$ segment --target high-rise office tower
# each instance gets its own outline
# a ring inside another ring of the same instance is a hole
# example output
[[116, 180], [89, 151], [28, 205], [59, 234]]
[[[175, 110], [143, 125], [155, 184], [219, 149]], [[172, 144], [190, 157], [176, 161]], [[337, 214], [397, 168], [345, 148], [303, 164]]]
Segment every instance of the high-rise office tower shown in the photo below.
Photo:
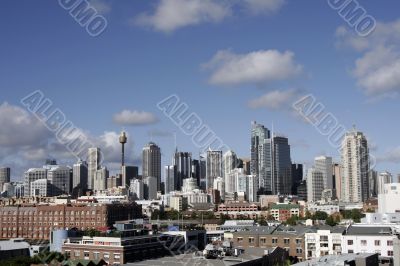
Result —
[[148, 200], [153, 200], [157, 199], [157, 179], [156, 177], [148, 176], [146, 177], [145, 177], [143, 181], [144, 185], [144, 198]]
[[121, 184], [125, 187], [129, 187], [131, 179], [132, 180], [138, 177], [139, 173], [138, 172], [138, 168], [137, 166], [123, 165], [122, 168], [122, 174], [121, 172], [122, 177]]
[[385, 185], [386, 184], [392, 183], [392, 174], [386, 171], [381, 173], [378, 176], [378, 183], [377, 181], [378, 189], [378, 195], [384, 193]]
[[258, 148], [258, 171], [257, 178], [258, 176], [260, 189], [263, 194], [274, 194], [274, 167], [273, 144], [273, 139], [264, 139]]
[[353, 131], [346, 133], [342, 143], [341, 155], [343, 168], [342, 187], [342, 201], [346, 202], [355, 203], [365, 202], [369, 197], [369, 172], [370, 168], [369, 163], [369, 151], [367, 139], [362, 132], [359, 132], [354, 129]]
[[24, 196], [27, 197], [32, 196], [30, 195], [31, 191], [31, 183], [37, 180], [43, 179], [47, 179], [47, 169], [43, 168], [31, 168], [29, 169], [24, 174]]
[[332, 161], [332, 157], [322, 156], [320, 156], [315, 158], [315, 169], [323, 173], [324, 181], [324, 189], [333, 189], [333, 176]]
[[191, 171], [191, 177], [195, 179], [197, 183], [197, 186], [200, 186], [200, 170], [201, 172], [200, 165], [200, 161], [195, 159], [192, 160]]
[[79, 160], [78, 162], [73, 165], [73, 191], [76, 191], [76, 195], [78, 196], [83, 195], [83, 191], [87, 189], [88, 185], [88, 166], [86, 162], [86, 161]]
[[303, 165], [301, 164], [292, 164], [292, 182], [291, 191], [292, 195], [297, 195], [297, 188], [300, 184], [303, 179]]
[[100, 165], [102, 160], [101, 156], [101, 152], [100, 148], [94, 147], [88, 149], [88, 189], [93, 190], [94, 190], [94, 182], [96, 174], [96, 171], [100, 169], [101, 167]]
[[142, 155], [142, 173], [143, 179], [150, 176], [156, 178], [157, 182], [156, 190], [160, 190], [161, 188], [161, 151], [159, 146], [152, 142], [150, 142], [143, 148]]
[[192, 161], [192, 154], [188, 152], [180, 152], [176, 151], [173, 158], [173, 164], [175, 167], [176, 190], [181, 190], [181, 188], [183, 184], [183, 180], [191, 177]]
[[291, 194], [291, 187], [292, 181], [291, 170], [292, 164], [291, 159], [290, 146], [288, 142], [288, 138], [280, 136], [274, 136], [273, 139], [273, 170], [272, 191], [274, 195], [281, 194]]
[[341, 198], [342, 182], [342, 177], [343, 169], [342, 165], [336, 163], [332, 165], [333, 172], [334, 188], [336, 197], [340, 202]]
[[107, 187], [107, 180], [109, 177], [109, 172], [107, 168], [105, 167], [101, 167], [100, 169], [96, 170], [94, 179], [93, 190], [96, 191], [104, 191]]
[[223, 167], [224, 169], [223, 176], [227, 176], [233, 169], [238, 168], [239, 168], [238, 165], [239, 161], [235, 152], [234, 152], [230, 150], [223, 154]]
[[225, 185], [224, 178], [220, 176], [213, 179], [213, 184], [212, 188], [215, 190], [219, 191], [219, 194], [222, 200], [226, 199], [225, 198]]
[[310, 202], [315, 202], [321, 200], [323, 189], [324, 191], [324, 174], [321, 172], [313, 168], [309, 168], [311, 169], [308, 169], [307, 178], [307, 200]]
[[174, 165], [168, 165], [164, 167], [165, 171], [165, 194], [167, 194], [171, 192], [176, 190], [177, 184], [175, 177], [175, 173], [176, 173]]
[[214, 180], [215, 178], [224, 176], [223, 175], [222, 164], [222, 151], [216, 151], [209, 149], [207, 152], [206, 176], [206, 186], [207, 190], [211, 188], [213, 188]]
[[373, 197], [378, 197], [378, 172], [371, 169], [369, 172], [369, 195]]
[[2, 190], [5, 183], [9, 183], [10, 181], [10, 168], [8, 167], [1, 167], [0, 170], [0, 190]]
[[51, 184], [51, 194], [54, 196], [65, 194], [67, 195], [71, 192], [70, 190], [71, 186], [70, 184], [72, 180], [72, 170], [70, 167], [64, 166], [55, 165], [50, 167], [49, 166], [47, 173], [47, 178]]
[[250, 169], [250, 173], [259, 177], [259, 168], [260, 170], [259, 161], [259, 146], [264, 143], [265, 138], [266, 139], [270, 139], [270, 131], [262, 125], [258, 124], [254, 121], [252, 122], [251, 135], [251, 150]]

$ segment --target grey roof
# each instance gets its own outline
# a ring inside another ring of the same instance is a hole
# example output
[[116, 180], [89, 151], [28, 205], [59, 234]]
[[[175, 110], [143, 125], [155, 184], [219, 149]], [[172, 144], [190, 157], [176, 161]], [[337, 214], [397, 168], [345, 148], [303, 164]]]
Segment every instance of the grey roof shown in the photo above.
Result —
[[320, 257], [320, 258], [302, 262], [293, 265], [300, 266], [331, 266], [346, 265], [350, 265], [347, 263], [354, 261], [358, 259], [365, 259], [371, 256], [375, 256], [377, 254], [362, 253], [358, 253], [360, 254], [349, 254], [335, 255], [331, 255]]
[[392, 231], [391, 227], [368, 226], [349, 226], [345, 235], [392, 235]]

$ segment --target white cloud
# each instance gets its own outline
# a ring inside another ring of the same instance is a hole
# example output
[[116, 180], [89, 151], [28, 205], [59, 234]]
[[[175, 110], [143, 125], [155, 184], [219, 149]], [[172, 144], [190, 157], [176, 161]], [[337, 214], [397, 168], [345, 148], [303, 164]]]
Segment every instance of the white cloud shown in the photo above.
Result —
[[119, 113], [118, 113], [113, 116], [113, 120], [116, 124], [123, 125], [141, 125], [152, 124], [158, 121], [157, 117], [153, 114], [148, 112], [143, 111], [139, 111], [133, 110], [135, 111], [128, 110], [124, 110]]
[[255, 14], [266, 13], [275, 12], [279, 10], [284, 4], [286, 0], [244, 0], [242, 4], [244, 4], [247, 9], [252, 13]]
[[109, 2], [102, 0], [91, 0], [90, 3], [97, 12], [101, 14], [105, 14], [110, 12], [111, 10], [111, 6]]
[[357, 83], [365, 94], [374, 97], [383, 97], [397, 95], [400, 91], [400, 20], [389, 23], [378, 23], [374, 32], [367, 38], [358, 36], [352, 33], [347, 28], [339, 27], [336, 32], [339, 47], [350, 47], [362, 55], [356, 61], [352, 73], [357, 80]]
[[138, 25], [151, 27], [154, 30], [168, 33], [187, 26], [197, 25], [203, 23], [218, 23], [235, 14], [235, 10], [242, 8], [252, 15], [267, 14], [275, 12], [281, 8], [285, 2], [285, 0], [160, 0], [152, 13], [142, 13], [132, 19], [133, 24]]
[[292, 78], [296, 76], [302, 72], [302, 66], [294, 61], [294, 52], [288, 51], [282, 53], [276, 50], [261, 50], [252, 52], [245, 54], [235, 54], [227, 50], [223, 50], [217, 52], [209, 62], [203, 65], [205, 68], [213, 71], [209, 80], [210, 83], [218, 85], [237, 85], [245, 83], [257, 83], [255, 84], [265, 83]]
[[171, 32], [177, 29], [190, 25], [194, 25], [206, 22], [218, 22], [231, 15], [231, 10], [229, 6], [221, 1], [205, 0], [161, 0], [157, 6], [153, 14], [143, 13], [134, 19], [134, 22], [139, 25], [149, 26], [155, 30], [166, 32]]
[[269, 109], [276, 110], [287, 108], [291, 106], [297, 93], [295, 90], [291, 90], [283, 91], [279, 90], [275, 90], [267, 93], [263, 95], [256, 99], [254, 99], [248, 102], [249, 107], [254, 108], [265, 108]]

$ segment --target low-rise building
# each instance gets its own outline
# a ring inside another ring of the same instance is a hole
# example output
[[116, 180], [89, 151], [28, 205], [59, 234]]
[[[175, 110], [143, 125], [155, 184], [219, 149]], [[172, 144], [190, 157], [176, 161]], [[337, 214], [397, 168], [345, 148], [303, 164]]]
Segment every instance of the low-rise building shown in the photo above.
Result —
[[322, 204], [314, 203], [310, 202], [312, 203], [308, 203], [307, 208], [310, 213], [320, 212], [324, 212], [330, 215], [340, 212], [339, 205], [331, 204]]
[[381, 257], [393, 258], [393, 245], [394, 241], [397, 237], [393, 233], [392, 228], [388, 226], [362, 225], [352, 225], [347, 228], [343, 235], [342, 242], [342, 253], [378, 253]]
[[294, 204], [276, 204], [271, 207], [270, 211], [270, 215], [273, 216], [275, 220], [280, 221], [285, 221], [291, 217], [294, 216], [300, 217], [302, 214], [300, 210], [300, 205]]
[[305, 255], [306, 260], [318, 258], [328, 255], [341, 255], [342, 235], [345, 230], [345, 227], [331, 227], [327, 226], [325, 227], [321, 227], [315, 232], [309, 232], [305, 233]]

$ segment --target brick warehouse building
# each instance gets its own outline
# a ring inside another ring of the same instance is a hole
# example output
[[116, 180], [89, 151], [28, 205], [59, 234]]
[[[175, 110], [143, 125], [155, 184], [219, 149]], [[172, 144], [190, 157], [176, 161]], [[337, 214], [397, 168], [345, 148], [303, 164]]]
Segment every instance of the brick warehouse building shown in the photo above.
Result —
[[112, 226], [116, 221], [140, 218], [142, 214], [141, 206], [134, 203], [118, 204], [95, 204], [77, 204], [47, 205], [5, 206], [0, 208], [0, 239], [19, 238], [32, 239], [49, 240], [51, 231], [58, 229], [67, 229], [76, 228], [81, 230], [92, 229], [100, 229]]

